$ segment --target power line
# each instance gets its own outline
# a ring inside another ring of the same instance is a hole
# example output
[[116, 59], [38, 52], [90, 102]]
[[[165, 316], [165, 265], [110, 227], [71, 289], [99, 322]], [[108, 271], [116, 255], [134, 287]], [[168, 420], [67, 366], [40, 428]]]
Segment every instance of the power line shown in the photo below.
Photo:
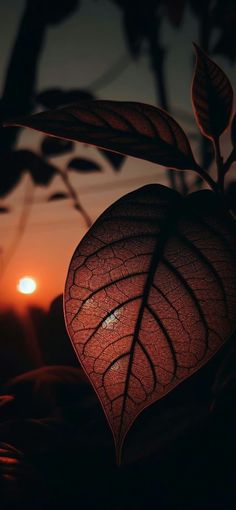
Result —
[[[137, 185], [142, 183], [146, 183], [151, 178], [153, 183], [157, 180], [153, 174], [146, 174], [145, 176], [136, 178], [126, 179], [121, 180], [115, 183], [114, 182], [106, 183], [95, 185], [88, 185], [81, 189], [80, 196], [88, 195], [94, 192], [99, 195], [102, 195], [103, 191], [122, 189], [131, 184]], [[50, 220], [30, 223], [27, 227], [44, 227], [42, 226], [48, 227], [56, 225], [61, 226], [59, 225], [71, 223], [71, 219], [68, 218], [68, 220], [64, 220], [52, 221]], [[52, 204], [53, 202], [40, 199], [34, 199], [34, 204], [42, 204], [46, 205], [48, 204]], [[13, 226], [8, 226], [6, 227], [0, 227], [0, 231], [6, 231], [13, 230], [17, 227]], [[70, 199], [70, 197], [67, 198]]]

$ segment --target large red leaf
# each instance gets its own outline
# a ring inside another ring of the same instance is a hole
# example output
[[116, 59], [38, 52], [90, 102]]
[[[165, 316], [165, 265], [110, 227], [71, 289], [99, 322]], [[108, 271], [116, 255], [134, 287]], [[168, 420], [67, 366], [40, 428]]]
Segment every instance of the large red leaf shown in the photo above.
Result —
[[131, 102], [99, 101], [91, 101], [89, 102], [82, 102], [59, 109], [40, 113], [5, 124], [32, 128], [57, 137], [84, 142], [109, 150], [147, 160], [167, 166], [179, 169], [189, 169], [198, 170], [198, 166], [194, 159], [189, 142], [184, 132], [174, 119], [163, 110], [146, 104]]
[[229, 123], [232, 109], [233, 99], [233, 92], [232, 87], [227, 77], [220, 67], [213, 61], [199, 48], [195, 45], [197, 56], [196, 65], [192, 88], [192, 97], [196, 118], [201, 131], [206, 137], [213, 139], [218, 138], [227, 127]]
[[64, 303], [67, 328], [74, 347], [79, 359], [98, 395], [113, 433], [119, 459], [124, 438], [138, 414], [146, 407], [162, 397], [198, 369], [215, 353], [231, 334], [236, 322], [236, 238], [235, 225], [221, 206], [216, 196], [211, 191], [202, 191], [183, 198], [177, 192], [159, 185], [150, 185], [128, 194], [116, 202], [104, 212], [79, 244], [72, 258], [66, 283]]

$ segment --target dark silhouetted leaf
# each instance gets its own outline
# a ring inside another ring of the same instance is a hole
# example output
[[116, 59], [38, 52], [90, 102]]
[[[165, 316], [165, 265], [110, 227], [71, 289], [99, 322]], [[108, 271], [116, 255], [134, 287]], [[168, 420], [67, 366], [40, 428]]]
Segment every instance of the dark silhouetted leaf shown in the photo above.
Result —
[[217, 29], [217, 36], [215, 44], [213, 47], [213, 53], [222, 55], [224, 57], [229, 59], [231, 63], [235, 61], [236, 55], [236, 33], [235, 29], [236, 23], [236, 17], [235, 0], [225, 0], [223, 1], [217, 1], [214, 9], [213, 10], [213, 22]]
[[5, 387], [8, 393], [14, 395], [17, 401], [17, 405], [22, 412], [21, 414], [27, 417], [45, 417], [52, 413], [56, 406], [68, 403], [76, 400], [77, 395], [77, 403], [88, 386], [88, 381], [81, 369], [62, 365], [63, 366], [55, 365], [42, 367], [38, 369], [30, 371], [15, 377], [8, 381]]
[[20, 179], [22, 172], [22, 167], [19, 163], [20, 158], [17, 152], [12, 151], [8, 151], [0, 154], [0, 170], [1, 174], [0, 183], [0, 196], [3, 197], [9, 193], [18, 183]]
[[206, 137], [213, 139], [218, 138], [227, 127], [229, 123], [231, 114], [233, 98], [233, 91], [230, 83], [227, 77], [217, 64], [210, 59], [202, 50], [195, 45], [197, 56], [196, 65], [192, 89], [192, 97], [195, 115], [201, 131]]
[[235, 181], [231, 181], [228, 185], [225, 192], [225, 196], [227, 201], [227, 204], [230, 209], [236, 213], [236, 183]]
[[0, 214], [5, 214], [11, 211], [10, 210], [8, 207], [0, 206]]
[[165, 395], [205, 364], [230, 336], [236, 324], [236, 232], [234, 223], [215, 194], [209, 191], [201, 191], [183, 198], [176, 192], [161, 185], [149, 185], [124, 196], [104, 212], [79, 244], [72, 258], [66, 283], [64, 305], [67, 326], [72, 342], [80, 361], [95, 389], [101, 402], [114, 436], [119, 460], [124, 439], [135, 419], [142, 410]]
[[52, 194], [51, 194], [48, 199], [48, 201], [54, 201], [66, 199], [70, 198], [69, 195], [63, 192], [56, 192]]
[[0, 479], [1, 501], [1, 505], [3, 509], [24, 508], [33, 508], [35, 501], [35, 493], [38, 489], [41, 494], [43, 490], [42, 483], [38, 474], [34, 466], [32, 465], [21, 451], [11, 444], [4, 442], [0, 442]]
[[37, 18], [45, 23], [52, 24], [56, 24], [61, 22], [70, 15], [71, 15], [78, 6], [79, 8], [80, 0], [60, 0], [60, 2], [57, 0], [27, 0], [28, 8], [32, 8], [33, 12], [37, 12]]
[[72, 151], [74, 146], [73, 142], [65, 140], [49, 137], [45, 137], [42, 142], [41, 147], [41, 148], [43, 155], [48, 156], [55, 156], [63, 154]]
[[180, 24], [183, 18], [184, 11], [186, 3], [186, 0], [178, 0], [174, 2], [172, 0], [168, 0], [165, 2], [166, 4], [167, 13], [169, 20], [173, 26], [178, 27]]
[[233, 146], [236, 146], [236, 114], [235, 114], [232, 121], [231, 128], [231, 139]]
[[28, 150], [19, 150], [15, 151], [11, 151], [1, 154], [0, 160], [1, 170], [3, 174], [3, 178], [0, 182], [0, 196], [3, 196], [12, 190], [17, 184], [21, 176], [24, 171], [29, 171], [35, 184], [44, 185], [48, 185], [50, 181], [57, 171], [53, 165], [49, 164], [36, 154]]
[[94, 161], [88, 159], [80, 158], [73, 158], [68, 164], [68, 168], [79, 172], [99, 172], [102, 170], [100, 166]]
[[114, 170], [118, 171], [120, 170], [123, 163], [124, 163], [125, 157], [124, 155], [116, 153], [109, 151], [109, 152], [105, 150], [101, 149], [98, 150], [106, 157], [106, 158], [112, 166], [113, 166]]
[[189, 169], [198, 170], [198, 166], [194, 159], [189, 142], [184, 132], [174, 119], [164, 111], [155, 107], [141, 103], [131, 102], [98, 101], [80, 103], [57, 110], [44, 112], [9, 123], [5, 125], [17, 125], [32, 128], [63, 139], [74, 140], [92, 144], [105, 149], [132, 156], [179, 169]]
[[73, 89], [69, 90], [64, 90], [57, 88], [53, 89], [48, 89], [39, 94], [36, 98], [36, 101], [43, 106], [50, 109], [61, 107], [67, 104], [73, 103], [81, 101], [86, 101], [93, 100], [94, 98], [93, 94], [88, 91], [84, 90]]

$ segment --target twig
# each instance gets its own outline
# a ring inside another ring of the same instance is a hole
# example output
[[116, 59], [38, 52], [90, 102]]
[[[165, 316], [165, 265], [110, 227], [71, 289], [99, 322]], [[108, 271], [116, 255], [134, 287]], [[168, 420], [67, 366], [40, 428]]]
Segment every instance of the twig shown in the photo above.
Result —
[[78, 210], [83, 217], [88, 228], [90, 228], [92, 224], [91, 218], [89, 216], [86, 211], [83, 207], [79, 200], [78, 196], [75, 189], [74, 188], [69, 179], [67, 172], [62, 170], [58, 168], [57, 171], [59, 175], [60, 175], [67, 190], [73, 202], [75, 209]]
[[223, 194], [224, 192], [224, 174], [223, 170], [224, 166], [223, 158], [221, 154], [220, 148], [219, 137], [215, 137], [213, 141], [215, 156], [216, 165], [217, 169], [217, 183], [219, 192]]
[[217, 183], [212, 178], [205, 170], [200, 167], [199, 167], [197, 171], [198, 175], [204, 180], [215, 193], [219, 194], [219, 189]]

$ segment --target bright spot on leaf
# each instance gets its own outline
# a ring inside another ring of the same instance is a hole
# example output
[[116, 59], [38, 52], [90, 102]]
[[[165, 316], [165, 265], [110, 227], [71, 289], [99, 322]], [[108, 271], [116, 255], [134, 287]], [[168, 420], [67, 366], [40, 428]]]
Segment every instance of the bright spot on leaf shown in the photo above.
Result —
[[25, 277], [20, 278], [17, 284], [17, 289], [20, 293], [25, 294], [30, 294], [34, 293], [37, 287], [37, 283], [36, 282], [33, 278], [28, 276], [23, 276]]

